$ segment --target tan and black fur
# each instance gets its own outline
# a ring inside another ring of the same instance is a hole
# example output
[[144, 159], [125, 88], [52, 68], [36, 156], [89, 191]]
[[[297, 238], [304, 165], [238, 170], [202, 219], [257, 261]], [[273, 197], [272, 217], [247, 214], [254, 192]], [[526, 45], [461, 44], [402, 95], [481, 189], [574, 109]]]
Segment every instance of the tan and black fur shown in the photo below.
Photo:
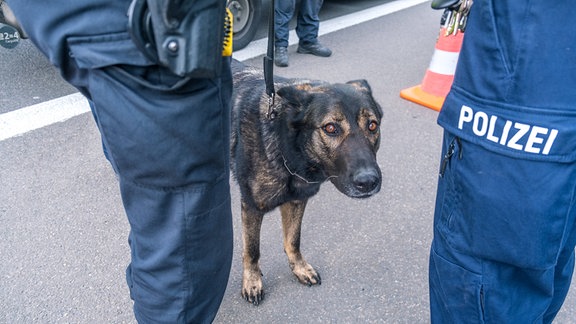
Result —
[[265, 92], [265, 85], [262, 71], [236, 63], [232, 64], [234, 81], [231, 156], [232, 171], [240, 187], [243, 231], [243, 281], [241, 294], [249, 302], [258, 305], [264, 297], [260, 265], [260, 230], [264, 214], [280, 206], [283, 228], [284, 248], [291, 269], [301, 283], [309, 285], [321, 284], [321, 277], [300, 253], [300, 238], [302, 219], [308, 199], [318, 192], [322, 183], [329, 180], [345, 195], [355, 198], [365, 198], [379, 192], [381, 184], [381, 172], [376, 160], [376, 155], [380, 141], [381, 108], [373, 98], [371, 89], [365, 80], [351, 81], [344, 84], [335, 84], [319, 81], [274, 77], [276, 93], [273, 118], [267, 118], [269, 98]]

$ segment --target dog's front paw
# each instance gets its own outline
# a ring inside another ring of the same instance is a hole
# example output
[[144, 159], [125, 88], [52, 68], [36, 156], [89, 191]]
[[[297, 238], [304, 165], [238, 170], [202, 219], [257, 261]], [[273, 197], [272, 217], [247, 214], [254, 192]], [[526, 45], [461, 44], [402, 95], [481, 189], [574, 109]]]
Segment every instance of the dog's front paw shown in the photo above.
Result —
[[261, 279], [262, 275], [261, 272], [245, 271], [243, 274], [243, 284], [241, 294], [244, 299], [249, 302], [257, 307], [264, 298], [263, 284]]
[[318, 284], [319, 286], [321, 283], [321, 279], [319, 274], [311, 265], [304, 261], [290, 265], [294, 274], [298, 279], [301, 283], [310, 286]]

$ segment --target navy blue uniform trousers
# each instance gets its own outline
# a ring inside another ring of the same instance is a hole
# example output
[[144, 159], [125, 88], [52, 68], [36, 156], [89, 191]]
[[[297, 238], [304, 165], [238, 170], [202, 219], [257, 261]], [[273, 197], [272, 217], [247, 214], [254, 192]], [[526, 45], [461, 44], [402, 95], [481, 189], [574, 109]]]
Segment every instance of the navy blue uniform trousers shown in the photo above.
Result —
[[130, 226], [129, 242], [131, 250], [131, 261], [126, 273], [136, 319], [141, 323], [209, 323], [215, 317], [226, 287], [232, 258], [232, 226], [229, 183], [229, 148], [231, 79], [229, 61], [224, 59], [221, 77], [213, 79], [190, 79], [178, 77], [149, 61], [137, 50], [127, 31], [129, 0], [40, 1], [36, 0], [20, 0], [9, 3], [31, 39], [61, 72], [64, 78], [76, 87], [90, 100], [108, 157], [118, 176], [121, 194]]
[[[432, 323], [550, 323], [562, 306], [570, 285], [574, 268], [574, 249], [576, 242], [576, 54], [576, 26], [573, 13], [575, 3], [568, 1], [475, 0], [471, 10], [452, 88], [439, 114], [438, 121], [445, 131], [434, 221], [434, 236], [430, 255], [429, 278]], [[561, 31], [554, 26], [563, 26]]]
[[[275, 47], [287, 47], [289, 40], [289, 24], [294, 15], [297, 11], [297, 22], [296, 31], [300, 44], [313, 44], [317, 43], [319, 24], [319, 12], [322, 6], [324, 0], [302, 0], [298, 2], [295, 0], [275, 0]], [[296, 12], [296, 3], [300, 5]]]

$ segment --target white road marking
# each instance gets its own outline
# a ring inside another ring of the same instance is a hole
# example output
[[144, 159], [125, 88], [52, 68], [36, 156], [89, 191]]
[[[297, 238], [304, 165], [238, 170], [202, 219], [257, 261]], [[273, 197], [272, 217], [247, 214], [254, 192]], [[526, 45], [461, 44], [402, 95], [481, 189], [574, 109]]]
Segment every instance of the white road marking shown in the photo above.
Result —
[[[76, 93], [5, 113], [0, 115], [0, 141], [24, 134], [33, 130], [63, 121], [90, 111], [87, 100], [80, 93]], [[330, 33], [409, 8], [430, 1], [428, 0], [398, 0], [343, 16], [324, 21], [320, 25], [319, 36]], [[232, 54], [235, 59], [242, 61], [256, 57], [265, 53], [267, 45], [267, 38], [251, 42], [246, 48]], [[293, 29], [290, 33], [290, 45], [297, 44], [297, 37]]]
[[90, 111], [89, 103], [84, 96], [79, 93], [75, 93], [70, 95], [65, 96], [23, 108], [5, 113], [0, 115], [0, 141], [37, 129], [56, 123], [64, 121], [71, 118]]

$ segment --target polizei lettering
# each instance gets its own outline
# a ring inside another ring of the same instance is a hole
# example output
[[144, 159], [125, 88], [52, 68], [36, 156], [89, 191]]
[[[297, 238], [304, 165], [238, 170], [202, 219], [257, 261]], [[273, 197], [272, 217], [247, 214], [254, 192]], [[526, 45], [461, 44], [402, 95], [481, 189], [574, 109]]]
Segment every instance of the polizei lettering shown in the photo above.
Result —
[[462, 130], [471, 130], [473, 134], [479, 137], [483, 137], [488, 140], [515, 150], [537, 154], [548, 155], [558, 134], [558, 130], [508, 120], [504, 120], [498, 116], [494, 115], [489, 115], [482, 111], [475, 111], [470, 107], [463, 105], [460, 112], [458, 128]]

